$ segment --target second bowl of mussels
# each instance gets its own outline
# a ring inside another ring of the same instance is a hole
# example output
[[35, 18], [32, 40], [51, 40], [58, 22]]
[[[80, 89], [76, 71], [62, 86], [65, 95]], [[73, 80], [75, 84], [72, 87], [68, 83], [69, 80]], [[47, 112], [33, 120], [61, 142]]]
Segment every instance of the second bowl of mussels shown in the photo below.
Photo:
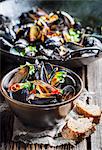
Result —
[[38, 7], [35, 11], [33, 10], [26, 12], [22, 13], [18, 18], [14, 19], [10, 19], [6, 17], [2, 16], [0, 16], [1, 21], [0, 32], [0, 38], [1, 46], [0, 50], [3, 55], [13, 59], [16, 62], [23, 62], [21, 63], [28, 61], [32, 63], [36, 59], [55, 62], [56, 65], [57, 63], [58, 65], [59, 59], [63, 66], [63, 62], [68, 65], [68, 63], [72, 66], [77, 66], [86, 65], [100, 57], [96, 57], [98, 56], [102, 57], [102, 34], [101, 27], [97, 28], [99, 27], [94, 28], [82, 25], [81, 24], [77, 19], [73, 17], [66, 12], [62, 11], [49, 12], [49, 13], [39, 8]]
[[15, 114], [20, 120], [22, 123], [31, 128], [35, 128], [34, 127], [43, 129], [46, 128], [51, 128], [55, 125], [69, 113], [73, 106], [73, 102], [80, 94], [83, 88], [83, 83], [80, 77], [75, 73], [69, 69], [60, 66], [42, 62], [40, 64], [36, 59], [35, 64], [33, 64], [27, 63], [13, 70], [6, 74], [2, 80], [1, 85], [1, 91], [6, 100]]

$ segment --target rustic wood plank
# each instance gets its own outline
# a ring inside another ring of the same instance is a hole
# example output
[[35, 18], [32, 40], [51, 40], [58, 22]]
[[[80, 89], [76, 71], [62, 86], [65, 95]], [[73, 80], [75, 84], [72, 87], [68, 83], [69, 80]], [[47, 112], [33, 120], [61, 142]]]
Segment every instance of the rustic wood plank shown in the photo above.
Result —
[[44, 145], [41, 145], [41, 150], [45, 150], [45, 149]]
[[26, 147], [26, 150], [31, 150], [31, 147], [29, 143]]
[[13, 150], [14, 143], [12, 141], [10, 144], [10, 150]]
[[10, 150], [10, 144], [9, 143], [7, 144], [6, 145], [5, 149], [8, 150]]
[[54, 150], [55, 148], [48, 145], [47, 149], [50, 150]]
[[31, 150], [35, 150], [36, 149], [34, 144], [31, 145]]
[[40, 150], [39, 146], [40, 145], [36, 144], [36, 150]]
[[[92, 63], [88, 66], [88, 71], [87, 69], [88, 73], [87, 71], [88, 75], [88, 89], [93, 95], [94, 99], [94, 103], [99, 105], [101, 108], [102, 110], [102, 59], [99, 59], [99, 60]], [[96, 131], [91, 137], [91, 150], [102, 150], [102, 120], [101, 118], [101, 122], [99, 126], [97, 126], [97, 130]]]
[[78, 144], [75, 148], [72, 149], [74, 150], [87, 150], [87, 140], [85, 138], [83, 141]]
[[17, 150], [20, 150], [20, 143], [17, 143]]
[[5, 142], [4, 143], [10, 142], [13, 132], [13, 125], [14, 117], [12, 112], [9, 107], [6, 103], [0, 103], [0, 143], [3, 142], [1, 143]]
[[5, 146], [3, 142], [0, 147], [0, 150], [5, 150]]
[[13, 150], [17, 150], [17, 146], [16, 143], [14, 143], [13, 148]]

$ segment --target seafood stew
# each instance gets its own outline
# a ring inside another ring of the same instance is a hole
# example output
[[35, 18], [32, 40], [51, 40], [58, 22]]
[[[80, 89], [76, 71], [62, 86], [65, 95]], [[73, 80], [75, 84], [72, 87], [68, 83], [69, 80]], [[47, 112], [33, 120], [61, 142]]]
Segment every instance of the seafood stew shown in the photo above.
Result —
[[74, 72], [69, 69], [48, 63], [44, 63], [44, 62], [39, 63], [37, 59], [35, 62], [35, 64], [26, 63], [25, 65], [20, 66], [20, 67], [10, 78], [4, 86], [9, 96], [10, 97], [15, 100], [25, 103], [30, 104], [43, 105], [56, 104], [61, 103], [65, 103], [68, 101], [70, 101], [80, 93], [82, 89], [82, 82], [79, 76], [77, 76]]
[[10, 107], [14, 113], [23, 124], [29, 128], [50, 129], [52, 129], [62, 118], [63, 120], [73, 107], [73, 103], [76, 98], [81, 94], [83, 87], [83, 83], [80, 77], [75, 73], [69, 69], [57, 65], [53, 65], [47, 62], [43, 62], [39, 63], [37, 59], [34, 64], [26, 63], [26, 64], [14, 69], [8, 73], [4, 76], [1, 82], [1, 92], [10, 106]]
[[81, 57], [98, 56], [102, 51], [102, 33], [101, 28], [97, 30], [95, 30], [89, 27], [85, 27], [85, 28], [78, 22], [76, 18], [74, 18], [67, 13], [63, 11], [59, 11], [48, 13], [39, 8], [35, 11], [31, 10], [31, 11], [24, 13], [16, 20], [10, 20], [10, 19], [0, 15], [1, 21], [2, 19], [0, 28], [1, 34], [1, 35], [0, 39], [2, 44], [1, 45], [1, 49], [5, 49], [14, 55], [31, 58], [35, 58], [49, 60], [59, 60], [66, 61], [73, 58]]

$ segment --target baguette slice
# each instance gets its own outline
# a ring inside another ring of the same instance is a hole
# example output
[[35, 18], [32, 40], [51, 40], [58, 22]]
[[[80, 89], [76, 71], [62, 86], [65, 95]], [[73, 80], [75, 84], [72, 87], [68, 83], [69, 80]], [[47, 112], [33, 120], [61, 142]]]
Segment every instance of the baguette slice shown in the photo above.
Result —
[[67, 123], [62, 130], [62, 131], [61, 133], [63, 138], [71, 140], [79, 141], [86, 137], [87, 137], [92, 133], [95, 131], [95, 124], [92, 124], [92, 120], [91, 120], [87, 118], [80, 118], [76, 120], [72, 118], [70, 118]]
[[83, 115], [85, 116], [83, 117], [88, 117], [88, 118], [92, 117], [93, 118], [93, 122], [97, 124], [98, 123], [99, 123], [101, 116], [101, 111], [99, 107], [100, 106], [90, 104], [86, 104], [86, 103], [81, 101], [77, 101], [75, 109], [78, 114]]

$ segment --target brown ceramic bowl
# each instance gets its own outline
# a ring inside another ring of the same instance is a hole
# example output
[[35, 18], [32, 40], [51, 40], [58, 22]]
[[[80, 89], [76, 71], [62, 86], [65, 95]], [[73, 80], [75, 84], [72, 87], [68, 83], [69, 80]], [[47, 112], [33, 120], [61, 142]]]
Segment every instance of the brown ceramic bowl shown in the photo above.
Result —
[[69, 69], [67, 69], [72, 77], [73, 77], [77, 84], [76, 85], [77, 91], [76, 95], [69, 100], [68, 101], [60, 102], [55, 104], [41, 105], [37, 105], [24, 103], [11, 98], [8, 94], [5, 88], [8, 85], [9, 81], [13, 75], [17, 72], [19, 68], [17, 68], [11, 71], [7, 74], [6, 74], [2, 80], [1, 85], [1, 91], [6, 100], [10, 106], [15, 115], [16, 115], [23, 124], [31, 128], [41, 128], [39, 129], [51, 128], [59, 122], [61, 118], [62, 119], [65, 118], [68, 113], [69, 113], [73, 106], [73, 101], [79, 96], [82, 91], [83, 87], [83, 83], [80, 77], [75, 73]]

